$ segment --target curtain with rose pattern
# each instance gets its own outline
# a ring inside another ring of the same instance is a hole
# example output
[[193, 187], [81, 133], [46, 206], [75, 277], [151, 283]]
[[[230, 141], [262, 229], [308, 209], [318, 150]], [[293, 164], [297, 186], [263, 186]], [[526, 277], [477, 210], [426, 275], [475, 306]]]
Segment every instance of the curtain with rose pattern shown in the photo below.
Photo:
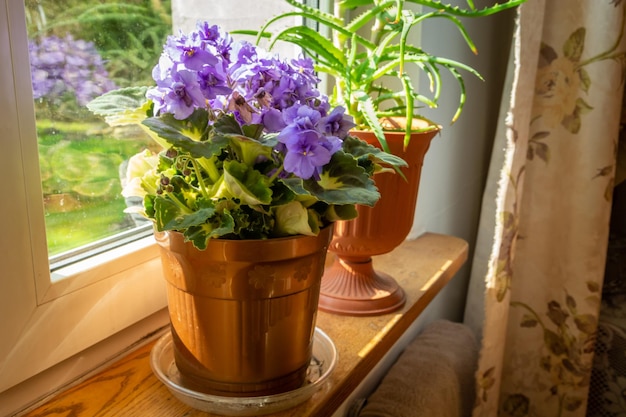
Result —
[[[481, 357], [477, 374], [477, 396], [473, 417], [512, 416], [585, 416], [604, 273], [618, 142], [618, 134], [626, 64], [624, 30], [626, 0], [529, 0], [519, 8], [514, 50], [514, 62], [508, 107], [494, 151], [491, 177], [495, 184], [495, 194], [484, 198], [495, 202], [489, 220], [481, 224], [480, 235], [489, 235], [492, 249], [482, 277], [484, 314]], [[480, 260], [475, 259], [474, 269], [479, 269]], [[468, 300], [468, 306], [476, 306], [476, 301]]]

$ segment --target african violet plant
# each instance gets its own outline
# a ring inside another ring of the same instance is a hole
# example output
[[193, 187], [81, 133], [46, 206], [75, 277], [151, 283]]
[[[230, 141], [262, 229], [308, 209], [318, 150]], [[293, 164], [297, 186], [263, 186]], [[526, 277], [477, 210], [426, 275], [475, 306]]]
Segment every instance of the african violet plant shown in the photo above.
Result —
[[[261, 38], [269, 38], [269, 49], [279, 40], [296, 44], [315, 60], [315, 69], [332, 77], [335, 82], [331, 103], [347, 108], [347, 113], [353, 117], [358, 128], [374, 131], [383, 149], [388, 150], [380, 119], [387, 117], [406, 117], [405, 147], [409, 139], [413, 118], [423, 118], [416, 111], [419, 106], [437, 107], [442, 87], [441, 69], [447, 70], [456, 80], [460, 87], [460, 99], [452, 123], [460, 116], [466, 98], [464, 81], [460, 70], [466, 71], [480, 78], [479, 74], [472, 68], [458, 61], [434, 55], [409, 42], [409, 34], [415, 27], [429, 19], [441, 19], [455, 26], [471, 50], [476, 54], [476, 48], [460, 18], [473, 18], [491, 15], [517, 6], [526, 0], [508, 0], [502, 3], [480, 9], [475, 8], [472, 0], [467, 0], [468, 8], [462, 8], [434, 0], [335, 0], [333, 12], [329, 13], [308, 6], [297, 0], [284, 0], [295, 9], [273, 17], [259, 31], [243, 30], [236, 32], [257, 35], [257, 44]], [[416, 90], [414, 81], [406, 70], [408, 65], [413, 65], [429, 78], [432, 95], [428, 96]], [[323, 29], [315, 30], [306, 25], [291, 26], [272, 32], [275, 23], [298, 16], [319, 24]], [[421, 6], [419, 13], [405, 6], [412, 4]], [[319, 32], [327, 29], [331, 35], [326, 37]], [[363, 35], [367, 29], [370, 33], [369, 37]], [[433, 122], [428, 129], [437, 128]]]
[[309, 59], [282, 60], [247, 42], [234, 42], [229, 34], [204, 21], [192, 33], [169, 37], [153, 74], [156, 86], [126, 88], [107, 93], [89, 103], [88, 107], [96, 114], [104, 116], [110, 125], [139, 124], [164, 148], [158, 155], [145, 151], [130, 160], [125, 195], [143, 197], [142, 214], [153, 220], [157, 231], [178, 230], [199, 249], [205, 249], [210, 238], [259, 239], [299, 234], [314, 235], [324, 226], [337, 220], [347, 220], [356, 216], [355, 204], [373, 206], [380, 196], [370, 176], [387, 166], [403, 166], [405, 162], [347, 135], [354, 124], [342, 107], [331, 108], [327, 98], [314, 87], [318, 81]]

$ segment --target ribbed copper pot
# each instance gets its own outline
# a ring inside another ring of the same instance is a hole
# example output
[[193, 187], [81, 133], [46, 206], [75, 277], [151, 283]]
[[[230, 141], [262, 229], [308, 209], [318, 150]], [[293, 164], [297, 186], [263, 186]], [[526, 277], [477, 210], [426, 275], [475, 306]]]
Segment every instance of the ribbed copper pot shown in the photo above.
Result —
[[311, 357], [321, 279], [327, 249], [332, 233], [332, 227], [326, 227], [316, 236], [302, 236], [262, 240], [234, 240], [212, 239], [204, 251], [197, 250], [190, 242], [184, 242], [182, 234], [173, 232], [155, 234], [161, 250], [161, 257], [167, 284], [168, 307], [170, 316], [176, 364], [184, 383], [194, 390], [222, 396], [246, 396], [269, 395], [288, 391], [302, 386]]
[[[408, 147], [404, 149], [404, 132], [386, 132], [385, 136], [392, 153], [401, 157], [408, 163], [408, 167], [401, 169], [407, 180], [395, 173], [381, 173], [373, 176], [381, 197], [374, 207], [357, 206], [358, 217], [350, 221], [341, 221], [336, 223], [333, 237], [329, 250], [336, 254], [333, 264], [327, 269], [323, 278], [320, 300], [320, 310], [349, 315], [374, 315], [392, 312], [402, 307], [405, 301], [405, 294], [392, 277], [374, 269], [372, 257], [392, 251], [406, 239], [413, 223], [423, 160], [433, 138], [440, 131], [436, 127], [424, 121], [414, 119], [413, 130], [431, 129], [427, 131], [412, 134]], [[371, 131], [352, 131], [350, 134], [380, 148], [379, 142]], [[387, 126], [394, 125], [398, 128], [404, 128], [404, 119], [386, 119]]]

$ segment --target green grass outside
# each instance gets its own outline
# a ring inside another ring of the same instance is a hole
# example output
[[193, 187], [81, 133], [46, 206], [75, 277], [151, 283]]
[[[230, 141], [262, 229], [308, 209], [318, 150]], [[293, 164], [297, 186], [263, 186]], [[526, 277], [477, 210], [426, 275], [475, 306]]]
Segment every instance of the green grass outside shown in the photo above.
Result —
[[145, 147], [145, 138], [140, 138], [131, 133], [118, 137], [99, 123], [62, 123], [43, 120], [38, 122], [38, 140], [48, 246], [50, 256], [107, 237], [132, 226], [130, 219], [123, 211], [126, 206], [124, 199], [121, 195], [121, 184], [119, 172], [120, 165], [131, 156]]

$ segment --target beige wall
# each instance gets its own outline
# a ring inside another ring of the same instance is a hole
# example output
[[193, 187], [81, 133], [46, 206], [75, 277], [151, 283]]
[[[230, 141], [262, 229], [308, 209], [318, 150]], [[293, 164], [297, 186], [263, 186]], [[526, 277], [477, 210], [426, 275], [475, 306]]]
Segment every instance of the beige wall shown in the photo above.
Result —
[[[185, 32], [192, 31], [199, 20], [205, 20], [212, 24], [216, 24], [228, 31], [244, 29], [249, 30], [258, 30], [269, 19], [279, 13], [289, 10], [290, 6], [283, 0], [172, 0], [172, 12], [174, 31], [181, 29]], [[297, 47], [283, 44], [272, 49], [283, 56], [297, 56], [298, 52]], [[250, 36], [238, 36], [237, 39], [245, 39], [254, 42], [254, 38]], [[232, 12], [233, 4], [236, 4], [236, 13]], [[274, 28], [281, 28], [277, 24]]]

